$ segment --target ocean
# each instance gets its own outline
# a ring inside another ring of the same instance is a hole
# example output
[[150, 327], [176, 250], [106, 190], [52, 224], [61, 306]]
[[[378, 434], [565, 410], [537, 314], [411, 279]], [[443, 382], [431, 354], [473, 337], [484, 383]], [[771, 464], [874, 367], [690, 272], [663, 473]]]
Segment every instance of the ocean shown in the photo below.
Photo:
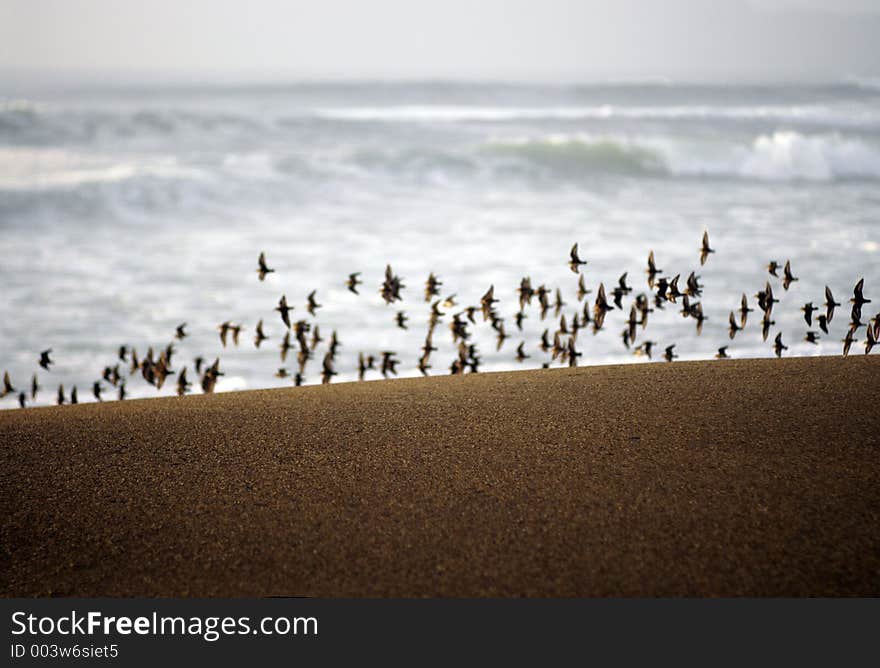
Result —
[[[35, 371], [43, 388], [35, 404], [54, 404], [56, 386], [78, 387], [80, 401], [91, 400], [91, 387], [122, 345], [159, 350], [172, 341], [176, 326], [186, 321], [190, 337], [175, 343], [174, 368], [190, 367], [195, 356], [221, 360], [220, 391], [291, 385], [274, 375], [279, 367], [295, 368], [295, 350], [283, 366], [278, 352], [284, 329], [275, 307], [282, 293], [295, 308], [292, 317], [317, 324], [325, 340], [305, 370], [306, 383], [320, 382], [321, 359], [332, 330], [341, 340], [334, 383], [356, 379], [357, 355], [396, 351], [401, 376], [414, 376], [429, 314], [422, 290], [429, 271], [441, 277], [441, 297], [456, 295], [434, 337], [431, 373], [446, 373], [456, 354], [447, 324], [493, 284], [508, 338], [499, 351], [488, 322], [470, 326], [486, 371], [539, 367], [551, 359], [538, 346], [542, 330], [558, 327], [552, 311], [544, 322], [533, 305], [520, 333], [514, 322], [520, 277], [562, 291], [566, 318], [579, 309], [576, 277], [567, 266], [569, 248], [578, 242], [591, 301], [600, 282], [610, 290], [624, 271], [634, 290], [597, 335], [583, 329], [578, 336], [579, 364], [649, 363], [626, 348], [620, 337], [632, 297], [646, 291], [646, 258], [651, 249], [664, 276], [700, 274], [705, 322], [701, 335], [673, 304], [654, 312], [635, 342], [655, 341], [654, 363], [673, 342], [681, 360], [710, 358], [724, 344], [732, 357], [772, 357], [774, 336], [781, 331], [789, 355], [841, 354], [853, 284], [865, 277], [865, 321], [880, 309], [880, 85], [856, 80], [818, 85], [684, 85], [666, 81], [579, 85], [404, 83], [213, 85], [66, 85], [0, 94], [0, 372], [7, 369], [16, 388], [27, 390]], [[779, 299], [770, 336], [763, 341], [758, 312], [731, 342], [726, 321], [745, 292], [751, 301], [769, 278]], [[823, 304], [826, 283], [843, 305], [817, 346], [805, 342], [802, 304]], [[404, 281], [403, 301], [387, 306], [378, 293], [388, 263]], [[798, 280], [787, 292], [764, 268], [770, 260], [789, 261]], [[173, 394], [174, 376], [159, 393], [137, 376], [126, 383], [130, 398]], [[216, 327], [225, 320], [244, 325], [240, 346], [222, 347]], [[260, 283], [255, 270], [261, 250], [276, 271]], [[700, 267], [700, 239], [705, 229], [716, 252]], [[51, 347], [56, 364], [47, 372], [36, 367], [40, 351]], [[360, 297], [344, 287], [349, 272], [363, 272]], [[253, 344], [254, 326], [262, 318], [268, 339], [258, 351]], [[313, 318], [305, 312], [306, 296], [314, 289], [322, 306]], [[395, 326], [398, 309], [409, 316], [408, 331]], [[521, 340], [530, 358], [518, 363], [514, 352]], [[0, 407], [17, 407], [16, 396], [6, 396]]]

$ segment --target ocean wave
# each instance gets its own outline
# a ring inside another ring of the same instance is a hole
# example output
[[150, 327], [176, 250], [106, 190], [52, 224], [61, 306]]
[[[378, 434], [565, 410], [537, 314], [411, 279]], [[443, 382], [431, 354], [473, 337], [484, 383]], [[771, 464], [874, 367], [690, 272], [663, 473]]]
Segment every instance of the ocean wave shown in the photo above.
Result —
[[486, 144], [483, 149], [492, 154], [520, 160], [526, 163], [551, 170], [561, 176], [593, 175], [598, 173], [690, 177], [708, 176], [769, 181], [830, 181], [846, 179], [880, 179], [880, 147], [861, 140], [834, 134], [805, 135], [794, 131], [781, 131], [755, 137], [750, 144], [710, 143], [666, 137], [610, 137], [583, 135], [551, 135], [544, 137], [495, 140]]
[[860, 128], [880, 128], [880, 112], [875, 109], [863, 108], [841, 109], [820, 105], [712, 106], [708, 105], [638, 106], [609, 105], [550, 107], [492, 107], [431, 105], [427, 106], [364, 107], [315, 109], [315, 116], [322, 118], [355, 122], [485, 122], [560, 120], [609, 120], [618, 119], [635, 120], [767, 121], [814, 124]]
[[405, 126], [414, 124], [448, 126], [459, 124], [491, 124], [569, 122], [601, 123], [619, 121], [665, 123], [672, 126], [695, 122], [736, 126], [749, 123], [773, 124], [790, 128], [880, 132], [880, 109], [876, 105], [854, 104], [823, 104], [734, 106], [693, 104], [644, 106], [605, 104], [586, 106], [486, 106], [416, 105], [361, 107], [333, 107], [286, 109], [276, 114], [260, 109], [246, 111], [139, 108], [119, 111], [110, 109], [67, 109], [45, 106], [25, 100], [0, 101], [0, 144], [24, 146], [52, 146], [60, 144], [129, 141], [184, 141], [195, 144], [214, 145], [221, 139], [255, 142], [270, 137], [283, 138], [292, 133], [339, 133], [360, 132], [359, 125], [370, 123]]
[[77, 154], [61, 149], [44, 149], [0, 147], [0, 189], [11, 190], [40, 190], [62, 188], [73, 188], [81, 185], [120, 182], [140, 176], [146, 176], [172, 180], [199, 178], [202, 174], [194, 168], [182, 165], [172, 156], [123, 161]]

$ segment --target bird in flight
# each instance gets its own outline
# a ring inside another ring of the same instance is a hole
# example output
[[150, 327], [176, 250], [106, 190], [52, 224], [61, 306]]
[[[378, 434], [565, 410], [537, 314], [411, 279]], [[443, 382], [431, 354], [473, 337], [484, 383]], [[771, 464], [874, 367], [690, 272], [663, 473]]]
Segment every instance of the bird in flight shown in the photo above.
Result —
[[257, 271], [260, 281], [264, 281], [267, 274], [276, 272], [275, 270], [267, 266], [266, 261], [265, 253], [261, 252], [258, 259], [258, 267]]
[[578, 245], [576, 242], [572, 247], [570, 251], [569, 267], [573, 273], [579, 273], [579, 267], [587, 264], [587, 262], [580, 259], [578, 255]]
[[701, 248], [700, 257], [700, 262], [701, 266], [705, 264], [709, 254], [716, 252], [714, 249], [710, 248], [709, 243], [708, 231], [704, 231]]
[[50, 370], [50, 365], [54, 363], [50, 358], [50, 355], [53, 349], [48, 349], [40, 352], [39, 366], [46, 370]]

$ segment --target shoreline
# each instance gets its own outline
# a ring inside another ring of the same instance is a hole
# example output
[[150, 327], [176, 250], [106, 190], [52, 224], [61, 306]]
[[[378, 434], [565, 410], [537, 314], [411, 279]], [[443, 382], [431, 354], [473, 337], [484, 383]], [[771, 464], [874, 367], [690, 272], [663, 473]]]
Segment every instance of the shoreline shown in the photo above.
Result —
[[870, 409], [876, 402], [880, 365], [877, 356], [733, 360], [596, 366], [336, 384], [1, 411], [3, 596], [803, 596], [880, 595], [880, 411]]

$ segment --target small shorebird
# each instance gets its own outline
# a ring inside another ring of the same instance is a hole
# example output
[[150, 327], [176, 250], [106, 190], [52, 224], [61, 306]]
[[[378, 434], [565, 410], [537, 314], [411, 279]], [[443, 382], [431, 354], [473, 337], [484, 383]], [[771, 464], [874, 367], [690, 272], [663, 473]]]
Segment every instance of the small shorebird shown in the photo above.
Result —
[[34, 374], [32, 378], [31, 389], [31, 400], [35, 400], [37, 396], [40, 386], [38, 383], [38, 379], [37, 374]]
[[570, 257], [568, 265], [573, 273], [579, 273], [579, 267], [587, 264], [587, 262], [580, 259], [578, 255], [578, 245], [576, 242], [572, 247], [570, 251]]
[[282, 295], [279, 301], [279, 305], [274, 309], [280, 313], [283, 322], [288, 329], [291, 327], [289, 316], [290, 310], [291, 312], [294, 308], [287, 305], [286, 295]]
[[362, 284], [362, 282], [359, 278], [361, 272], [355, 272], [350, 274], [346, 282], [346, 286], [349, 291], [356, 295], [360, 294], [357, 289], [358, 285]]
[[320, 304], [315, 300], [316, 290], [312, 290], [307, 297], [307, 311], [313, 316], [315, 315], [315, 311], [323, 305]]
[[857, 283], [854, 288], [854, 296], [849, 302], [860, 309], [865, 304], [872, 301], [864, 298], [863, 293], [864, 282], [864, 278], [861, 278]]
[[829, 287], [826, 285], [825, 289], [825, 293], [826, 301], [824, 305], [826, 306], [826, 318], [828, 323], [832, 322], [835, 307], [840, 306], [840, 303], [836, 302], [833, 297], [832, 293]]
[[729, 339], [733, 340], [737, 332], [743, 328], [737, 324], [734, 313], [735, 312], [731, 311], [729, 317]]
[[818, 346], [818, 341], [820, 337], [819, 337], [817, 332], [811, 330], [806, 332], [804, 339], [807, 342]]
[[263, 329], [263, 321], [261, 318], [256, 326], [254, 342], [256, 348], [260, 348], [261, 342], [270, 338], [264, 334]]
[[721, 346], [718, 350], [715, 356], [716, 359], [729, 359], [729, 355], [727, 353], [728, 346]]
[[487, 291], [481, 298], [481, 307], [484, 321], [489, 320], [492, 312], [494, 303], [498, 302], [498, 300], [494, 298], [494, 285], [490, 285], [490, 287]]
[[776, 336], [774, 340], [774, 350], [777, 357], [781, 357], [783, 351], [789, 348], [783, 344], [782, 339], [782, 335], [780, 331]]
[[671, 362], [679, 356], [674, 353], [674, 349], [677, 344], [673, 344], [665, 348], [664, 358], [667, 362]]
[[93, 395], [98, 402], [102, 402], [103, 401], [101, 397], [102, 387], [99, 381], [94, 381], [92, 391], [93, 391]]
[[398, 311], [395, 319], [397, 327], [407, 331], [406, 321], [407, 323], [408, 319], [404, 311]]
[[814, 307], [812, 302], [808, 302], [800, 309], [804, 314], [805, 321], [808, 326], [812, 326], [812, 313], [819, 310], [817, 307]]
[[524, 352], [524, 347], [525, 343], [521, 342], [518, 346], [516, 350], [516, 361], [521, 362], [530, 357], [529, 355]]
[[46, 370], [50, 370], [50, 365], [54, 363], [50, 358], [50, 354], [52, 351], [52, 349], [48, 349], [41, 352], [39, 360], [39, 366]]
[[653, 289], [655, 283], [655, 279], [658, 274], [662, 272], [662, 269], [657, 269], [655, 262], [654, 253], [652, 249], [649, 253], [648, 258], [647, 264], [648, 266], [646, 272], [648, 276], [648, 283], [649, 287]]
[[[186, 324], [185, 322], [177, 326], [175, 334], [175, 338], [179, 340], [186, 338], [188, 334], [185, 330]], [[124, 362], [124, 358], [120, 358], [123, 360]]]
[[225, 348], [227, 344], [227, 336], [232, 326], [229, 321], [225, 321], [218, 326], [219, 334], [222, 345]]
[[708, 231], [704, 231], [701, 248], [700, 257], [700, 262], [701, 266], [705, 264], [709, 254], [714, 253], [714, 249], [710, 248], [709, 243]]
[[183, 367], [178, 377], [177, 388], [177, 396], [184, 396], [189, 390], [191, 383], [187, 379], [187, 368]]
[[874, 328], [868, 326], [866, 333], [866, 340], [864, 344], [866, 349], [865, 352], [866, 355], [870, 353], [873, 347], [878, 343]]
[[748, 308], [748, 302], [745, 292], [742, 295], [740, 310], [740, 327], [743, 328], [746, 326], [748, 313], [753, 312], [754, 309]]
[[778, 274], [777, 272], [780, 266], [780, 265], [777, 261], [773, 260], [774, 261], [770, 261], [766, 268], [771, 275], [778, 278]]
[[440, 296], [439, 287], [443, 284], [435, 274], [431, 272], [425, 284], [425, 288], [424, 292], [425, 302], [430, 302], [434, 296]]
[[0, 392], [0, 397], [2, 397], [15, 392], [16, 391], [11, 381], [8, 371], [5, 370], [3, 380], [3, 390], [1, 394]]
[[852, 344], [858, 340], [853, 337], [855, 328], [850, 328], [842, 342], [844, 343], [843, 352], [843, 356], [847, 357], [850, 350]]
[[797, 277], [793, 276], [789, 260], [787, 260], [784, 267], [783, 286], [784, 290], [788, 290], [791, 283], [799, 280]]
[[261, 252], [258, 259], [258, 266], [257, 271], [260, 281], [264, 281], [267, 274], [276, 272], [275, 270], [267, 266], [266, 261], [265, 253]]

